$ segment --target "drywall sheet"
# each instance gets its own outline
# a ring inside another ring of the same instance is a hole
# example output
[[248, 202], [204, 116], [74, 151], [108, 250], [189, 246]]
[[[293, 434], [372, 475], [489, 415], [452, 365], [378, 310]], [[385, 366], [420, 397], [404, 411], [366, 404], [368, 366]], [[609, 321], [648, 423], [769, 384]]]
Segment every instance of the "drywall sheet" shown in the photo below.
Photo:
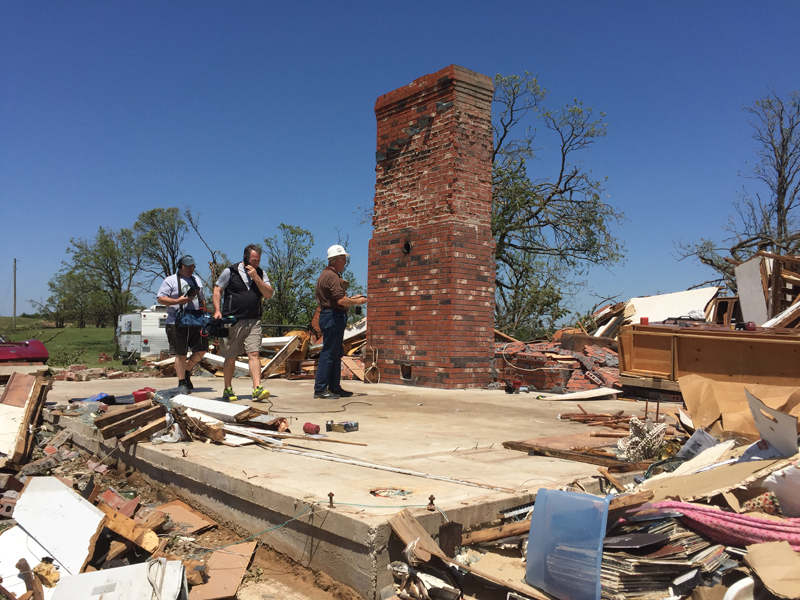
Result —
[[[15, 565], [22, 558], [26, 559], [31, 568], [36, 567], [44, 556], [52, 556], [34, 539], [30, 536], [18, 525], [3, 532], [0, 536], [0, 572], [3, 578], [2, 586], [19, 597], [26, 592], [26, 587], [23, 579], [19, 576], [19, 572]], [[43, 587], [45, 600], [50, 600], [55, 589]], [[62, 573], [62, 578], [65, 572], [64, 567], [57, 559], [55, 563]]]
[[[51, 600], [101, 599], [106, 600], [151, 600], [156, 597], [165, 600], [181, 600], [188, 597], [184, 568], [180, 561], [157, 561], [63, 577], [56, 587]], [[154, 586], [148, 579], [148, 575], [155, 582]], [[154, 588], [158, 590], [158, 596], [154, 592]]]
[[0, 455], [4, 456], [8, 456], [14, 451], [20, 430], [20, 425], [24, 417], [25, 409], [15, 406], [0, 404]]
[[[46, 550], [46, 555], [53, 557], [64, 566], [64, 573], [78, 574], [90, 557], [97, 537], [103, 525], [105, 518], [104, 513], [56, 478], [52, 477], [33, 477], [28, 480], [15, 507], [14, 520]], [[38, 564], [40, 557], [31, 566]]]
[[744, 321], [752, 321], [758, 326], [763, 325], [768, 319], [768, 309], [762, 281], [761, 268], [762, 261], [769, 260], [762, 257], [756, 257], [734, 268], [737, 285], [739, 301]]
[[717, 287], [711, 287], [653, 296], [632, 298], [626, 305], [625, 316], [631, 319], [632, 324], [639, 324], [642, 317], [647, 317], [650, 323], [660, 322], [670, 318], [675, 318], [686, 316], [692, 311], [697, 310], [704, 312], [706, 307], [711, 300], [716, 297], [719, 291]]

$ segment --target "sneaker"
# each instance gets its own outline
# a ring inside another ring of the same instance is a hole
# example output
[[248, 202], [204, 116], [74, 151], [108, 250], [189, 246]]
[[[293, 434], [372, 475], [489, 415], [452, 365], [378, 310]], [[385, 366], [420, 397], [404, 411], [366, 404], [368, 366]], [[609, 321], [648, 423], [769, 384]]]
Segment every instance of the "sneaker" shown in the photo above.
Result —
[[223, 395], [223, 400], [229, 402], [237, 401], [238, 399], [234, 392], [232, 387], [224, 388]]
[[353, 392], [345, 390], [341, 388], [337, 390], [331, 390], [332, 393], [340, 397], [351, 397], [353, 396]]
[[191, 392], [194, 388], [194, 387], [191, 381], [191, 377], [190, 372], [186, 371], [184, 380], [183, 380], [187, 389]]
[[340, 397], [336, 394], [331, 392], [327, 390], [323, 392], [315, 392], [313, 397], [316, 399], [337, 399]]
[[266, 399], [270, 397], [270, 392], [266, 390], [260, 385], [252, 390], [252, 401], [261, 401]]
[[187, 384], [185, 379], [183, 379], [178, 381], [178, 386], [177, 388], [178, 394], [184, 395], [188, 395], [190, 393], [190, 389], [188, 385]]

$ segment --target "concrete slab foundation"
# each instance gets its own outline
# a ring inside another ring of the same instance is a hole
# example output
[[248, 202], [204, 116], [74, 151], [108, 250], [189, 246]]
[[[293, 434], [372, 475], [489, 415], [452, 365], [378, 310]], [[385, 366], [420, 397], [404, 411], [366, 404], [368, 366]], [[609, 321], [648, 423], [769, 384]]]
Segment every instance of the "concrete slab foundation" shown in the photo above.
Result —
[[[307, 567], [324, 572], [355, 590], [367, 600], [379, 598], [379, 590], [392, 582], [386, 564], [401, 557], [402, 545], [392, 534], [387, 520], [402, 508], [408, 508], [435, 538], [446, 519], [457, 521], [467, 528], [495, 520], [499, 510], [531, 501], [539, 487], [552, 488], [597, 475], [594, 465], [527, 455], [502, 448], [502, 442], [585, 431], [585, 426], [558, 420], [559, 413], [579, 411], [575, 402], [537, 400], [534, 394], [509, 395], [497, 390], [442, 390], [349, 382], [355, 396], [334, 401], [314, 400], [311, 381], [268, 380], [271, 401], [251, 405], [291, 419], [293, 432], [301, 432], [306, 421], [324, 426], [326, 420], [359, 422], [359, 432], [327, 434], [337, 439], [367, 443], [367, 447], [300, 441], [289, 448], [316, 454], [343, 457], [478, 484], [485, 487], [404, 474], [271, 451], [258, 446], [236, 447], [197, 443], [158, 444], [142, 443], [125, 451], [112, 440], [103, 441], [94, 426], [72, 417], [44, 416], [57, 429], [68, 426], [76, 444], [101, 457], [106, 456], [174, 488], [184, 496], [263, 540], [266, 544]], [[100, 392], [123, 395], [145, 386], [162, 389], [174, 386], [174, 380], [154, 378], [129, 380], [99, 380], [88, 382], [55, 382], [47, 402], [86, 398]], [[581, 401], [584, 408], [593, 412], [642, 412], [642, 406], [627, 401]], [[222, 379], [196, 378], [194, 395], [211, 399], [221, 399]], [[381, 487], [408, 491], [406, 496], [380, 497], [370, 492]], [[233, 388], [245, 393], [250, 379], [236, 379]], [[430, 495], [435, 497], [436, 512], [426, 510]], [[334, 507], [328, 505], [332, 491]]]

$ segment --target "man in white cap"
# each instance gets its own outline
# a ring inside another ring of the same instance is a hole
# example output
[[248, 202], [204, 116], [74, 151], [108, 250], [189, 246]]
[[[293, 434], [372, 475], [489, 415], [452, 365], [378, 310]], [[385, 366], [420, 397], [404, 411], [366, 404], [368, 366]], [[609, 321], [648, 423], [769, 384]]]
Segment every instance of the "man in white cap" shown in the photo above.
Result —
[[[193, 388], [190, 375], [192, 369], [202, 358], [208, 349], [208, 338], [201, 335], [201, 327], [179, 327], [176, 323], [176, 313], [179, 308], [190, 310], [205, 310], [205, 301], [202, 289], [202, 283], [194, 273], [196, 266], [192, 256], [186, 255], [178, 259], [178, 272], [166, 278], [161, 285], [157, 293], [157, 300], [159, 304], [167, 306], [166, 332], [171, 354], [175, 356], [175, 367], [179, 388], [183, 388], [184, 393], [190, 393]], [[193, 353], [187, 362], [187, 353], [190, 348]]]
[[346, 266], [349, 255], [342, 246], [337, 244], [330, 247], [327, 252], [328, 265], [319, 276], [316, 287], [316, 299], [320, 309], [319, 323], [323, 336], [323, 345], [317, 367], [313, 398], [326, 399], [334, 399], [352, 396], [351, 392], [342, 389], [340, 384], [341, 370], [341, 359], [343, 355], [343, 337], [347, 322], [347, 312], [350, 306], [362, 305], [367, 302], [367, 298], [361, 295], [350, 298], [345, 294], [349, 283], [341, 278], [341, 274]]

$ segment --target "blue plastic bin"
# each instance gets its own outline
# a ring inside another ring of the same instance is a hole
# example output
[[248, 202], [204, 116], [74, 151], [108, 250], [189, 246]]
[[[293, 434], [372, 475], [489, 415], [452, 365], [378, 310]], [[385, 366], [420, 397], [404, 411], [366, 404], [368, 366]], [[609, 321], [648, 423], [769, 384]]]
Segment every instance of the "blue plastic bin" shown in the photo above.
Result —
[[537, 494], [532, 517], [527, 553], [526, 582], [559, 598], [573, 600], [601, 600], [601, 573], [602, 547], [605, 534], [610, 496], [604, 498], [588, 494], [544, 489], [540, 489]]

